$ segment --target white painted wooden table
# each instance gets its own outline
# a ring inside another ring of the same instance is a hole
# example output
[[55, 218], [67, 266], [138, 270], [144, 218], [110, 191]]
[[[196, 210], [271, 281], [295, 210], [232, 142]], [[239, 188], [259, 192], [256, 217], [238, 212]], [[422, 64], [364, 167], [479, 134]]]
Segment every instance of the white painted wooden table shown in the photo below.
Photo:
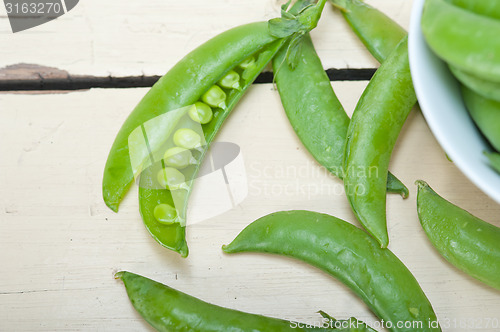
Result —
[[[254, 254], [227, 256], [220, 251], [221, 245], [229, 242], [251, 221], [274, 211], [304, 209], [328, 213], [358, 225], [341, 190], [342, 182], [324, 173], [296, 138], [284, 114], [277, 93], [270, 84], [253, 85], [226, 124], [216, 140], [236, 143], [241, 147], [249, 188], [248, 196], [240, 205], [214, 218], [189, 226], [187, 232], [190, 255], [186, 260], [159, 246], [147, 233], [139, 217], [136, 188], [132, 189], [117, 215], [106, 208], [101, 198], [102, 172], [109, 148], [122, 122], [148, 89], [95, 89], [65, 93], [0, 93], [0, 331], [147, 331], [151, 329], [132, 308], [121, 283], [113, 279], [113, 272], [124, 269], [147, 276], [212, 303], [245, 311], [307, 322], [319, 321], [316, 312], [321, 309], [338, 318], [354, 316], [372, 323], [376, 320], [364, 304], [343, 285], [316, 269], [290, 259]], [[216, 33], [245, 22], [268, 19], [277, 15], [280, 3], [274, 0], [240, 1], [135, 1], [131, 2], [86, 0], [62, 18], [34, 29], [13, 35], [0, 8], [0, 68], [21, 63], [29, 63], [61, 69], [72, 75], [107, 76], [161, 75], [186, 53]], [[472, 318], [479, 331], [499, 331], [491, 327], [484, 328], [488, 320], [500, 320], [500, 293], [483, 285], [447, 264], [428, 243], [416, 216], [414, 180], [424, 179], [446, 198], [499, 227], [500, 207], [471, 184], [446, 157], [429, 130], [420, 112], [414, 109], [400, 137], [392, 160], [391, 169], [412, 191], [407, 201], [391, 194], [388, 200], [390, 247], [414, 274], [428, 296], [446, 331], [470, 331], [459, 326]], [[378, 66], [350, 32], [340, 16], [328, 8], [313, 37], [326, 68], [372, 68]], [[407, 27], [412, 1], [376, 0], [370, 2]], [[367, 82], [333, 82], [333, 87], [350, 113]]]

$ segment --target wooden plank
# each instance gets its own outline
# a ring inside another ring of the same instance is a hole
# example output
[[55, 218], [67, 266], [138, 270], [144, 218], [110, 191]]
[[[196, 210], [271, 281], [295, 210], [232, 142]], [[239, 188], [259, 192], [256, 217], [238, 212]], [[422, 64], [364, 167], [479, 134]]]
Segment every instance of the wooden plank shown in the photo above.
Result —
[[[81, 2], [72, 10], [60, 18], [32, 29], [12, 34], [4, 6], [0, 7], [0, 68], [13, 65], [25, 64], [56, 68], [71, 75], [80, 75], [105, 77], [149, 76], [162, 75], [186, 54], [193, 49], [215, 35], [234, 26], [255, 21], [266, 20], [278, 16], [280, 7], [284, 0], [259, 0], [253, 1], [235, 0], [228, 3], [226, 0], [214, 0], [209, 3], [201, 0], [191, 0], [172, 2], [159, 0], [137, 1], [124, 6], [122, 1], [115, 0], [109, 1], [87, 0]], [[312, 35], [326, 68], [374, 68], [377, 64], [354, 36], [340, 15], [327, 5], [319, 25]], [[386, 13], [407, 28], [409, 20], [412, 1], [392, 0], [372, 0], [368, 2]]]
[[[129, 193], [117, 215], [107, 209], [101, 198], [102, 172], [109, 148], [119, 127], [130, 111], [145, 93], [146, 89], [102, 89], [53, 95], [0, 94], [0, 184], [0, 327], [1, 331], [151, 330], [130, 305], [121, 283], [113, 279], [113, 272], [124, 269], [145, 275], [215, 304], [266, 315], [309, 322], [318, 321], [317, 310], [324, 310], [339, 318], [354, 316], [370, 322], [376, 319], [362, 302], [340, 283], [314, 268], [290, 259], [263, 255], [223, 255], [220, 246], [229, 242], [250, 222], [266, 214], [280, 210], [305, 209], [328, 213], [357, 224], [342, 190], [342, 183], [325, 172], [316, 164], [295, 136], [282, 110], [278, 96], [270, 84], [254, 85], [225, 125], [217, 140], [235, 143], [240, 146], [248, 182], [248, 195], [242, 203], [219, 216], [188, 226], [189, 256], [186, 260], [158, 245], [143, 227], [138, 211], [136, 187]], [[414, 109], [405, 126], [392, 159], [391, 170], [410, 187], [411, 195], [407, 201], [391, 194], [387, 203], [391, 248], [416, 276], [443, 323], [460, 324], [469, 318], [485, 325], [487, 319], [500, 319], [500, 299], [498, 292], [481, 284], [447, 264], [429, 244], [419, 224], [416, 214], [414, 180], [426, 179], [439, 193], [478, 216], [498, 226], [500, 207], [471, 184], [446, 157], [430, 132], [420, 112]], [[334, 87], [350, 113], [367, 82], [334, 82]], [[197, 185], [190, 209], [203, 205], [202, 185]], [[465, 331], [452, 325], [447, 331]], [[491, 327], [481, 331], [497, 331]]]

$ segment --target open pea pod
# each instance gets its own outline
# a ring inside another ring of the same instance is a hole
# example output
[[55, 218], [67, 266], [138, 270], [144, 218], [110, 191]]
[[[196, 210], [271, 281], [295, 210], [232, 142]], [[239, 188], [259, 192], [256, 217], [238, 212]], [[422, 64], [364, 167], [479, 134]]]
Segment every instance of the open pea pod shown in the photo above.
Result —
[[470, 115], [482, 133], [494, 148], [496, 151], [500, 151], [500, 101], [490, 100], [478, 94], [474, 91], [462, 85], [462, 95]]
[[316, 327], [307, 324], [263, 316], [230, 309], [211, 304], [174, 289], [168, 286], [130, 272], [122, 271], [117, 273], [115, 277], [122, 280], [126, 288], [129, 297], [134, 307], [145, 320], [158, 331], [184, 331], [201, 332], [224, 331], [272, 332], [287, 331], [333, 331], [338, 332], [342, 331], [373, 332], [367, 325], [353, 318], [346, 321], [337, 321], [322, 312], [320, 313], [332, 323]]
[[490, 162], [491, 167], [495, 170], [500, 174], [500, 153], [492, 152], [484, 152], [484, 153], [489, 160]]
[[[309, 35], [307, 34], [302, 39], [296, 68], [291, 69], [285, 62], [287, 48], [283, 47], [273, 59], [273, 68], [277, 88], [286, 114], [295, 132], [301, 141], [314, 158], [329, 171], [340, 179], [345, 178], [342, 166], [342, 158], [350, 119], [336, 95], [326, 74]], [[408, 195], [408, 188], [393, 175], [389, 172], [387, 182], [387, 191], [399, 194], [405, 199]]]
[[187, 55], [154, 85], [129, 116], [120, 130], [110, 151], [104, 172], [103, 183], [103, 199], [112, 210], [117, 211], [121, 201], [135, 179], [139, 184], [139, 202], [141, 215], [149, 232], [163, 246], [178, 252], [184, 257], [188, 254], [185, 236], [187, 203], [194, 180], [207, 150], [224, 121], [251, 84], [287, 39], [296, 39], [316, 26], [327, 0], [320, 0], [317, 5], [307, 5], [302, 1], [295, 5], [296, 15], [283, 11], [283, 17], [266, 22], [253, 23], [231, 29], [213, 38]]
[[247, 58], [277, 42], [277, 39], [268, 33], [267, 22], [258, 22], [237, 27], [227, 31], [213, 38], [190, 53], [179, 62], [151, 88], [125, 121], [115, 139], [106, 163], [103, 179], [103, 197], [105, 202], [113, 211], [117, 211], [120, 203], [134, 180], [134, 174], [130, 158], [129, 145], [129, 137], [135, 130], [148, 121], [164, 114], [196, 103], [201, 97], [206, 92], [229, 71]]

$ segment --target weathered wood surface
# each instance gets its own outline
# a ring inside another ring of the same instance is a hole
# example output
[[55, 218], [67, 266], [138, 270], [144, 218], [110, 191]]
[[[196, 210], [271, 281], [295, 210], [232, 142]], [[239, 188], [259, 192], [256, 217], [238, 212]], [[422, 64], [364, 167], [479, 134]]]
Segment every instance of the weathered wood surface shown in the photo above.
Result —
[[[210, 38], [223, 31], [241, 24], [277, 17], [283, 0], [258, 0], [254, 1], [234, 0], [222, 0], [204, 1], [196, 0], [174, 1], [157, 0], [128, 2], [116, 1], [85, 0], [80, 2], [73, 10], [55, 20], [32, 29], [13, 34], [10, 29], [4, 6], [0, 6], [0, 80], [9, 72], [3, 69], [8, 66], [26, 64], [55, 68], [52, 74], [62, 78], [79, 75], [103, 77], [155, 76], [162, 75], [187, 53]], [[312, 35], [325, 68], [372, 68], [378, 65], [353, 35], [341, 16], [328, 4], [319, 25]], [[412, 1], [406, 0], [373, 0], [369, 3], [385, 12], [404, 27], [408, 28]], [[42, 74], [47, 71], [41, 67]]]
[[[248, 183], [248, 195], [242, 203], [221, 215], [188, 227], [189, 256], [186, 260], [158, 245], [143, 227], [138, 211], [136, 187], [132, 189], [117, 215], [107, 209], [101, 198], [102, 172], [109, 148], [119, 127], [131, 109], [145, 93], [146, 89], [93, 89], [89, 91], [44, 95], [0, 94], [0, 184], [0, 331], [146, 331], [151, 330], [130, 305], [122, 284], [113, 279], [113, 272], [124, 269], [145, 275], [215, 304], [266, 315], [310, 322], [318, 320], [317, 310], [323, 310], [339, 318], [355, 316], [373, 323], [376, 319], [362, 302], [340, 283], [314, 268], [290, 259], [254, 254], [229, 256], [222, 253], [220, 246], [230, 241], [250, 222], [266, 214], [280, 210], [305, 209], [328, 213], [358, 225], [344, 196], [341, 182], [325, 173], [313, 160], [295, 136], [283, 112], [277, 93], [270, 84], [253, 86], [226, 123], [217, 140], [236, 143], [241, 147]], [[420, 112], [414, 109], [400, 136], [390, 169], [412, 189], [408, 200], [392, 195], [388, 199], [390, 247], [415, 275], [432, 303], [441, 321], [460, 324], [470, 319], [485, 326], [487, 319], [500, 320], [500, 293], [485, 286], [446, 263], [430, 245], [419, 224], [416, 214], [414, 180], [425, 179], [442, 195], [476, 215], [500, 227], [500, 207], [471, 184], [446, 157], [430, 132]], [[334, 82], [333, 86], [350, 113], [367, 82]], [[192, 209], [203, 204], [203, 198], [196, 194], [190, 202]], [[445, 331], [471, 331], [452, 327]], [[195, 192], [201, 192], [204, 186], [198, 185]], [[499, 331], [490, 327], [480, 331]]]

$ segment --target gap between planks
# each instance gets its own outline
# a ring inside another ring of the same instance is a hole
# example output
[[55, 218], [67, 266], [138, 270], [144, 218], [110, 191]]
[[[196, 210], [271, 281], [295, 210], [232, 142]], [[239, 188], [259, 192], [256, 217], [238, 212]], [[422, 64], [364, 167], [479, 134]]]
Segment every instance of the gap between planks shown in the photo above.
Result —
[[[78, 75], [71, 75], [66, 71], [51, 67], [46, 67], [33, 64], [17, 64], [0, 69], [0, 91], [8, 92], [23, 91], [62, 91], [83, 90], [93, 88], [127, 88], [150, 87], [159, 80], [161, 76], [135, 76], [117, 77], [109, 76], [105, 77]], [[331, 81], [363, 81], [370, 80], [377, 69], [371, 68], [362, 69], [347, 68], [340, 69], [327, 69], [326, 73]], [[273, 83], [273, 76], [272, 72], [262, 72], [253, 84]]]

